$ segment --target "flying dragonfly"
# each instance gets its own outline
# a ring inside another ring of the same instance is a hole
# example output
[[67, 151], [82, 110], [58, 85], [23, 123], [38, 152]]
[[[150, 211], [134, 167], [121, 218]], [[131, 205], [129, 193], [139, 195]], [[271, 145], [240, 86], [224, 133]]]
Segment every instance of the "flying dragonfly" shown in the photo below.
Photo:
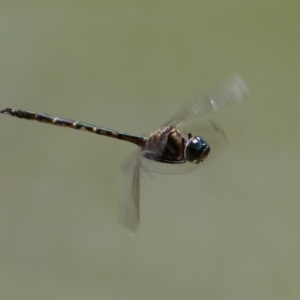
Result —
[[157, 130], [150, 134], [141, 136], [128, 134], [120, 131], [113, 130], [83, 122], [42, 113], [19, 109], [7, 108], [0, 111], [1, 113], [29, 120], [38, 121], [43, 123], [85, 131], [129, 142], [139, 146], [140, 150], [135, 160], [133, 168], [133, 178], [131, 186], [131, 192], [129, 197], [120, 202], [121, 214], [120, 222], [130, 233], [136, 233], [140, 222], [140, 168], [150, 171], [168, 173], [180, 173], [189, 172], [195, 170], [207, 159], [213, 154], [217, 152], [226, 139], [225, 135], [221, 128], [215, 123], [211, 121], [203, 122], [202, 119], [211, 113], [236, 103], [244, 101], [248, 94], [248, 87], [240, 75], [234, 75], [226, 82], [198, 99], [193, 103], [186, 107]]

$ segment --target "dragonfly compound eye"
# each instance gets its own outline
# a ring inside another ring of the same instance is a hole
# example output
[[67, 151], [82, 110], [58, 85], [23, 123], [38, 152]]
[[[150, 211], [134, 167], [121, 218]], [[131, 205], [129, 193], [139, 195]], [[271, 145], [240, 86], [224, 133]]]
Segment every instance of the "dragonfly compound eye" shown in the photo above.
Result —
[[210, 151], [210, 147], [208, 146], [206, 142], [203, 138], [199, 136], [195, 136], [190, 139], [189, 140], [186, 145], [185, 150], [185, 159], [190, 162], [197, 163], [197, 164], [201, 162], [206, 158]]

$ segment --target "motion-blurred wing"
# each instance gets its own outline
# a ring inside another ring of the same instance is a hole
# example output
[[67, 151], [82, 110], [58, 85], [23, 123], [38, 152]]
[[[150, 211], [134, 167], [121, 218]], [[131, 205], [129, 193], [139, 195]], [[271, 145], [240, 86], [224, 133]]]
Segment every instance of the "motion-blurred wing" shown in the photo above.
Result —
[[[142, 150], [137, 157], [135, 164], [131, 162], [126, 167], [125, 172], [127, 177], [132, 176], [132, 181], [131, 188], [129, 194], [122, 198], [119, 203], [120, 208], [119, 215], [119, 220], [121, 224], [124, 228], [126, 230], [130, 233], [134, 235], [137, 231], [139, 226], [140, 220], [140, 166], [142, 154]], [[132, 172], [132, 165], [134, 168]], [[131, 166], [131, 171], [130, 169]]]
[[247, 98], [249, 92], [246, 84], [242, 77], [238, 75], [233, 75], [228, 81], [224, 83], [218, 88], [208, 93], [189, 106], [184, 108], [181, 112], [171, 119], [165, 126], [170, 126], [174, 127], [179, 125], [183, 123], [208, 114], [244, 100]]

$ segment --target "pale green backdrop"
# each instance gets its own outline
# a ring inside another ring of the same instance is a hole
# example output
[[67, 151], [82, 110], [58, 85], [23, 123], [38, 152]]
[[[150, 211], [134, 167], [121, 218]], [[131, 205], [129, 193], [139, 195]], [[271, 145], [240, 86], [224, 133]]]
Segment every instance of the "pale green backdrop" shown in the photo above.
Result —
[[0, 299], [108, 299], [155, 299], [254, 300], [300, 299], [300, 166], [299, 159], [300, 137], [299, 128], [300, 98], [300, 4], [296, 1], [191, 1], [1, 1], [0, 7], [0, 108], [13, 107], [40, 111], [81, 120], [139, 135], [156, 129], [184, 104], [234, 73], [240, 73], [249, 85], [251, 96], [244, 104], [216, 113], [213, 117], [223, 127], [228, 139], [227, 148], [214, 163], [194, 173], [176, 176], [158, 175], [152, 180], [145, 175], [141, 188], [142, 223], [137, 236], [132, 239], [118, 224], [116, 218], [116, 202], [123, 193], [125, 179], [119, 166], [136, 148], [124, 142], [0, 115]]

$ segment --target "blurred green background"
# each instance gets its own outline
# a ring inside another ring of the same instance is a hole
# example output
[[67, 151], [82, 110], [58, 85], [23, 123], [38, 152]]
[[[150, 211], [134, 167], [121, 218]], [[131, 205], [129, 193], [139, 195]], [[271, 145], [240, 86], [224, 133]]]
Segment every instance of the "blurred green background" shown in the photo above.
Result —
[[116, 203], [123, 195], [122, 187], [126, 181], [120, 168], [121, 163], [136, 150], [135, 146], [123, 142], [89, 134], [21, 120], [1, 115], [0, 172], [0, 299], [204, 299], [265, 299], [300, 299], [300, 293], [300, 206], [299, 119], [300, 75], [299, 2], [295, 1], [75, 1], [2, 1], [0, 5], [0, 108], [13, 107], [39, 111], [80, 120], [135, 134], [142, 134], [156, 129], [185, 104], [234, 73], [240, 73], [249, 85], [251, 96], [247, 102], [217, 113], [212, 116], [223, 128], [229, 141], [226, 149], [214, 163], [194, 173], [174, 176], [158, 175], [152, 180], [145, 176], [141, 186], [141, 226], [136, 238], [129, 237], [116, 221]]

